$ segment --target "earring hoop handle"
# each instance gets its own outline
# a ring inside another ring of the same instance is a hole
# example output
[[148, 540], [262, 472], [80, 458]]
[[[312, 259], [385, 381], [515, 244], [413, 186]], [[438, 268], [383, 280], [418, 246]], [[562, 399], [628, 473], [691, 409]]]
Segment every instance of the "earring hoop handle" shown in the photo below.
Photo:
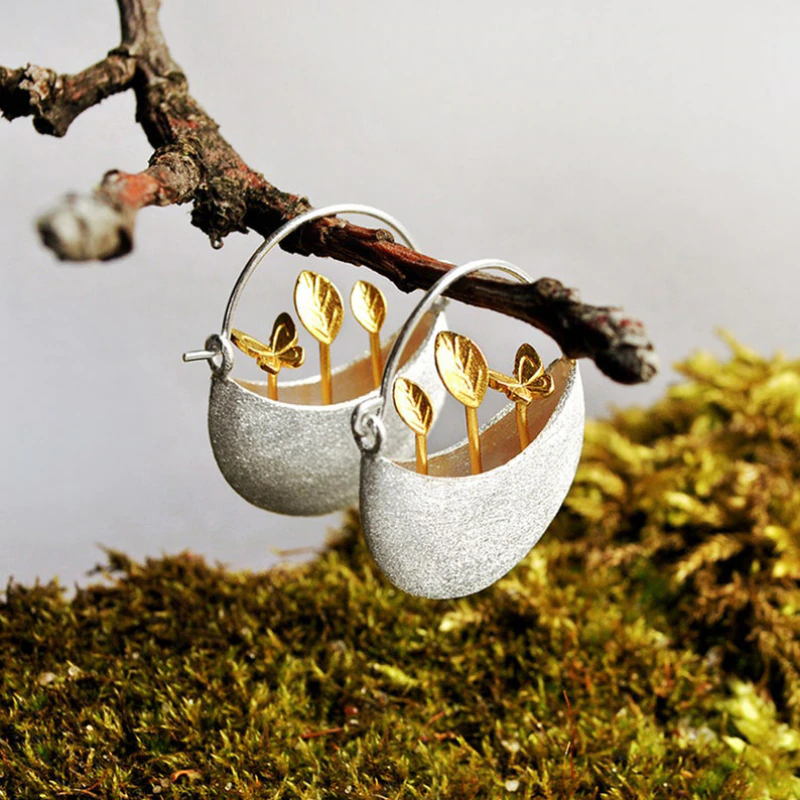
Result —
[[254, 252], [240, 274], [234, 286], [228, 302], [222, 322], [221, 337], [229, 340], [233, 316], [243, 291], [253, 273], [265, 256], [278, 244], [305, 224], [329, 216], [344, 214], [355, 214], [368, 216], [383, 222], [397, 234], [410, 249], [418, 252], [418, 247], [408, 230], [396, 219], [380, 209], [360, 204], [336, 204], [310, 210], [291, 219], [265, 239]]
[[221, 332], [207, 337], [205, 344], [205, 349], [184, 353], [183, 362], [207, 361], [213, 373], [219, 377], [227, 376], [233, 367], [234, 349], [230, 336], [233, 315], [238, 305], [242, 293], [253, 273], [265, 256], [278, 244], [305, 224], [325, 217], [343, 214], [358, 214], [374, 218], [388, 226], [411, 249], [417, 252], [418, 246], [408, 230], [397, 219], [380, 209], [366, 205], [347, 203], [326, 206], [312, 209], [293, 218], [275, 231], [261, 243], [248, 260], [235, 283], [224, 312]]
[[383, 421], [388, 407], [392, 384], [396, 376], [402, 354], [411, 337], [423, 318], [434, 306], [448, 288], [465, 276], [479, 271], [494, 270], [501, 271], [514, 277], [522, 283], [533, 283], [533, 279], [529, 274], [507, 261], [495, 259], [483, 259], [469, 262], [451, 269], [432, 286], [428, 290], [413, 311], [400, 331], [385, 364], [379, 394], [362, 402], [354, 411], [351, 423], [355, 439], [362, 452], [375, 454], [380, 450], [384, 437], [384, 426]]

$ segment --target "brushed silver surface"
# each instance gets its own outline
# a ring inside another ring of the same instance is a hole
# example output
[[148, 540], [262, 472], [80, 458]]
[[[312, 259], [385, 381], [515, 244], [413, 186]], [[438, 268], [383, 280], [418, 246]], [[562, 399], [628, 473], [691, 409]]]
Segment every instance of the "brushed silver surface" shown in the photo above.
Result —
[[[320, 406], [319, 377], [280, 383], [280, 403], [266, 398], [266, 382], [239, 381], [230, 376], [212, 373], [208, 420], [210, 438], [215, 458], [227, 482], [245, 499], [261, 508], [282, 514], [312, 516], [325, 514], [354, 504], [358, 501], [360, 451], [351, 434], [351, 417], [354, 409], [370, 396], [377, 396], [377, 390], [352, 397], [357, 386], [370, 386], [372, 378], [370, 357], [368, 352], [359, 359], [333, 371], [334, 405]], [[401, 372], [429, 392], [436, 414], [442, 408], [445, 391], [435, 371], [433, 348], [436, 334], [447, 327], [445, 315], [437, 307], [423, 325], [418, 341], [410, 343], [411, 354]], [[414, 451], [414, 436], [391, 408], [385, 420], [389, 441], [386, 452], [396, 458], [408, 458]], [[337, 396], [345, 398], [336, 403]]]
[[[375, 561], [393, 584], [410, 594], [437, 599], [461, 597], [487, 588], [514, 567], [540, 539], [560, 507], [574, 478], [582, 448], [584, 424], [584, 402], [578, 364], [563, 358], [549, 368], [557, 377], [557, 393], [541, 403], [531, 422], [532, 442], [519, 454], [514, 406], [510, 404], [481, 429], [482, 439], [490, 439], [484, 450], [488, 458], [487, 471], [477, 475], [470, 475], [467, 440], [430, 458], [430, 476], [417, 474], [412, 463], [394, 463], [386, 450], [395, 434], [386, 435], [380, 454], [365, 452], [362, 457], [360, 503], [363, 531]], [[510, 448], [518, 453], [504, 461]]]

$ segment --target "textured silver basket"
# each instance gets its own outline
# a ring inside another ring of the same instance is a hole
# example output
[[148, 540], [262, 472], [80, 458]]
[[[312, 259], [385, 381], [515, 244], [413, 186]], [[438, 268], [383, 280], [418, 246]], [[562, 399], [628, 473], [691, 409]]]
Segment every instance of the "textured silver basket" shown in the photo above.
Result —
[[[279, 402], [267, 397], [267, 382], [239, 380], [231, 376], [235, 351], [230, 339], [232, 317], [246, 283], [264, 256], [278, 243], [308, 221], [337, 214], [352, 213], [372, 216], [392, 228], [410, 248], [417, 249], [408, 233], [398, 221], [376, 208], [352, 204], [318, 208], [296, 217], [263, 242], [250, 259], [236, 282], [226, 308], [221, 333], [208, 337], [204, 350], [184, 355], [185, 360], [208, 360], [212, 371], [208, 418], [209, 434], [215, 458], [224, 478], [243, 498], [261, 508], [283, 514], [309, 516], [325, 514], [357, 503], [360, 454], [349, 429], [354, 408], [379, 394], [373, 387], [369, 353], [349, 364], [333, 369], [333, 404], [320, 405], [320, 376], [294, 381], [281, 382]], [[405, 368], [430, 393], [436, 411], [441, 408], [445, 396], [433, 364], [433, 345], [437, 332], [447, 327], [441, 302], [431, 307], [415, 336], [402, 345]], [[407, 458], [414, 450], [414, 436], [394, 413], [386, 419], [387, 429], [391, 431], [394, 457]]]
[[367, 543], [378, 566], [397, 587], [413, 595], [439, 599], [464, 596], [487, 588], [514, 567], [539, 540], [558, 511], [574, 479], [582, 447], [584, 424], [584, 402], [578, 364], [563, 357], [549, 366], [557, 387], [550, 397], [539, 400], [528, 409], [531, 443], [520, 453], [514, 407], [511, 403], [480, 430], [485, 472], [472, 476], [467, 441], [429, 458], [429, 475], [417, 474], [414, 463], [393, 458], [390, 445], [394, 430], [389, 426], [391, 388], [399, 366], [399, 352], [441, 294], [462, 276], [479, 270], [500, 269], [523, 281], [531, 281], [525, 273], [505, 261], [486, 260], [473, 262], [451, 270], [427, 294], [403, 328], [386, 363], [379, 399], [363, 404], [354, 414], [353, 433], [362, 451], [360, 503], [362, 524]]

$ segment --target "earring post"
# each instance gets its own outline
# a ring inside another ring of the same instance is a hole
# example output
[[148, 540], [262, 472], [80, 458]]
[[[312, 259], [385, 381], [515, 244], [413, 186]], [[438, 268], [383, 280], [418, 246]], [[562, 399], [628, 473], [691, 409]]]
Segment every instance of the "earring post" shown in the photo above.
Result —
[[197, 351], [190, 351], [183, 354], [182, 359], [184, 363], [188, 363], [212, 359], [217, 354], [210, 350], [199, 350]]

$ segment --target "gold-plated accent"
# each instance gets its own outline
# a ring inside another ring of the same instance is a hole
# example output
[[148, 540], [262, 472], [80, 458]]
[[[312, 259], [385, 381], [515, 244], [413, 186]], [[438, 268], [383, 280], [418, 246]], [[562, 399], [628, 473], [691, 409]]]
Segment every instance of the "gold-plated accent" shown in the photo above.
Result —
[[304, 347], [298, 345], [298, 335], [294, 322], [288, 313], [283, 312], [276, 318], [270, 338], [270, 344], [266, 345], [253, 337], [233, 328], [231, 332], [231, 340], [242, 352], [255, 359], [259, 367], [268, 373], [268, 397], [273, 400], [278, 400], [278, 374], [283, 367], [294, 369], [303, 365], [305, 357]]
[[265, 350], [267, 346], [259, 340], [237, 329], [232, 329], [230, 335], [232, 343], [241, 351], [249, 357], [256, 358]]
[[268, 394], [268, 398], [274, 400], [278, 401], [278, 391], [277, 374], [272, 373], [268, 372], [267, 378]]
[[477, 409], [473, 407], [465, 406], [467, 430], [470, 448], [470, 462], [473, 475], [482, 473], [482, 456], [480, 442]]
[[468, 338], [450, 331], [442, 331], [437, 336], [435, 344], [435, 359], [438, 373], [448, 392], [466, 407], [466, 416], [472, 474], [479, 474], [482, 470], [482, 464], [477, 409], [484, 399], [488, 386], [489, 369], [484, 355], [478, 346]]
[[332, 387], [330, 357], [330, 346], [340, 331], [344, 316], [344, 305], [340, 292], [330, 280], [313, 272], [305, 270], [299, 274], [294, 291], [294, 304], [301, 322], [308, 331], [320, 344], [321, 390], [323, 404], [332, 404]]
[[432, 404], [428, 396], [422, 388], [414, 382], [402, 377], [395, 379], [393, 390], [393, 399], [396, 410], [403, 421], [416, 435], [416, 461], [417, 473], [428, 475], [427, 436], [433, 423], [434, 413]]
[[333, 342], [341, 329], [344, 313], [344, 306], [340, 292], [330, 280], [323, 276], [305, 269], [299, 275], [295, 286], [294, 299], [296, 309], [301, 322], [317, 341], [329, 345]]
[[380, 387], [383, 366], [382, 361], [380, 343], [380, 331], [385, 321], [386, 315], [386, 301], [381, 289], [368, 282], [360, 280], [354, 284], [350, 297], [350, 304], [353, 315], [358, 322], [370, 334], [370, 346], [374, 388]]
[[536, 396], [548, 397], [554, 391], [554, 382], [552, 376], [545, 372], [539, 353], [529, 344], [525, 343], [520, 346], [515, 357], [514, 376], [510, 377], [494, 370], [489, 369], [489, 387], [503, 393], [516, 404], [517, 426], [521, 450], [530, 443], [527, 409]]
[[321, 380], [321, 392], [322, 404], [327, 405], [332, 404], [332, 386], [330, 348], [327, 344], [320, 342], [319, 349]]
[[478, 408], [482, 402], [487, 391], [489, 369], [485, 358], [479, 347], [469, 338], [450, 331], [442, 331], [437, 334], [435, 345], [435, 355], [437, 370], [447, 390], [460, 402], [469, 407]]
[[530, 439], [528, 423], [528, 406], [520, 403], [516, 404], [516, 419], [518, 434], [520, 442], [520, 449], [523, 450], [530, 444]]

